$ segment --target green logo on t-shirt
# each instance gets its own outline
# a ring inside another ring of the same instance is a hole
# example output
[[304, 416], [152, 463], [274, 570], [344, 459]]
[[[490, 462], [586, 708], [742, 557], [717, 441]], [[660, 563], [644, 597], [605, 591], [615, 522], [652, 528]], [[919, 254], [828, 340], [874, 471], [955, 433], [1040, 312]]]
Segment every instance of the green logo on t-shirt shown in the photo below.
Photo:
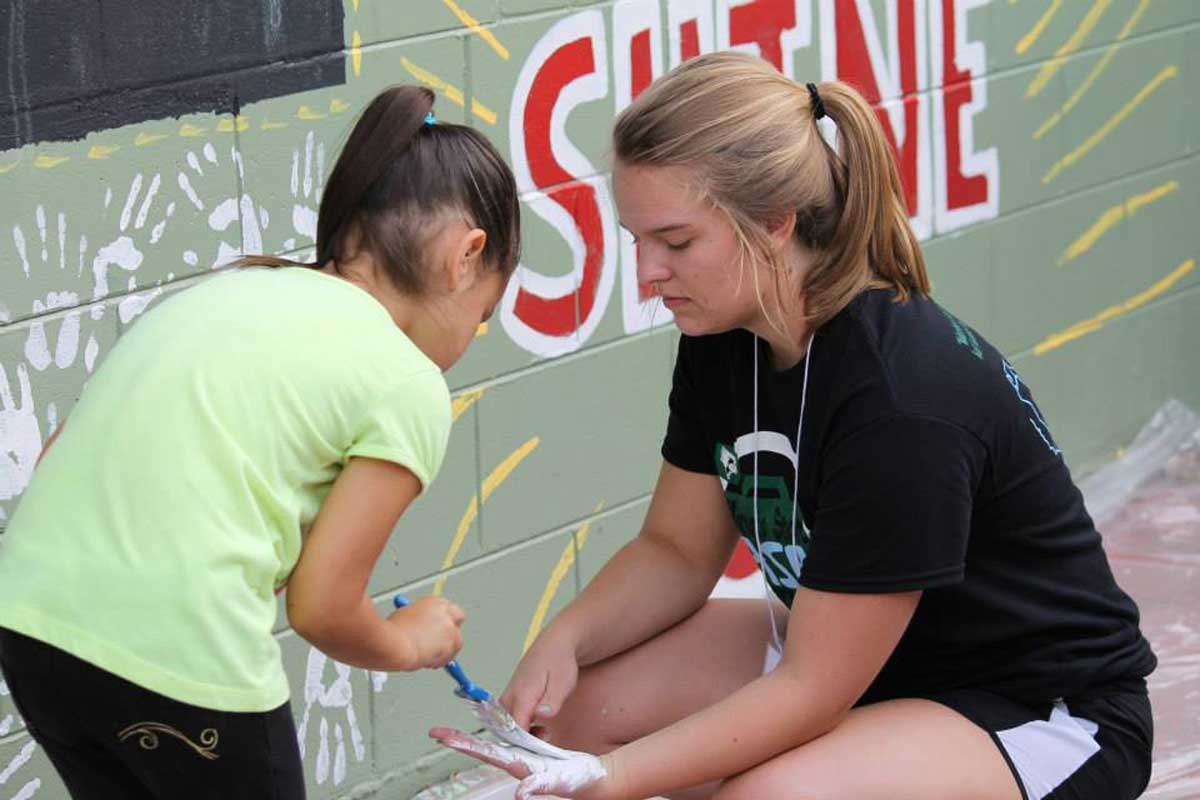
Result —
[[958, 344], [969, 348], [973, 356], [982, 361], [983, 356], [979, 341], [974, 332], [954, 316], [938, 305], [939, 311], [947, 318], [954, 330], [956, 341]]
[[[735, 523], [769, 582], [786, 602], [790, 602], [790, 594], [799, 584], [799, 576], [810, 541], [810, 533], [802, 517], [796, 521], [794, 545], [792, 539], [792, 516], [795, 506], [790, 485], [783, 475], [759, 475], [756, 498], [754, 474], [740, 472], [737, 456], [733, 448], [718, 443], [714, 455], [716, 471], [724, 489], [726, 499]], [[761, 554], [756, 545], [755, 516], [756, 509], [758, 520], [757, 538], [762, 542]]]

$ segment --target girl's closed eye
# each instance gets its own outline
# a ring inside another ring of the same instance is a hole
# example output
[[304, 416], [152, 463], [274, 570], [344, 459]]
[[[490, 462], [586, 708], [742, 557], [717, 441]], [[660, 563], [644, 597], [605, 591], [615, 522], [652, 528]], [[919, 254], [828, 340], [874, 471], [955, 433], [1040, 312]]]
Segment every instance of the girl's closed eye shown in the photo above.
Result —
[[675, 251], [681, 251], [685, 249], [690, 245], [692, 240], [689, 239], [678, 243], [666, 242], [668, 249]]

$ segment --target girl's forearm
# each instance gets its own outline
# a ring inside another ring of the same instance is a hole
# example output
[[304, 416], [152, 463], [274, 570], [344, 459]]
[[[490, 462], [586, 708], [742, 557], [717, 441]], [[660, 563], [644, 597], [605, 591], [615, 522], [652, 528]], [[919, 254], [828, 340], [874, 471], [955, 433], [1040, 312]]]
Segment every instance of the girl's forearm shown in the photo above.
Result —
[[358, 605], [339, 614], [324, 612], [316, 620], [292, 621], [293, 628], [304, 638], [331, 658], [351, 666], [379, 671], [409, 671], [419, 667], [419, 656], [417, 648], [401, 626], [389, 622], [380, 616], [369, 597], [364, 596]]

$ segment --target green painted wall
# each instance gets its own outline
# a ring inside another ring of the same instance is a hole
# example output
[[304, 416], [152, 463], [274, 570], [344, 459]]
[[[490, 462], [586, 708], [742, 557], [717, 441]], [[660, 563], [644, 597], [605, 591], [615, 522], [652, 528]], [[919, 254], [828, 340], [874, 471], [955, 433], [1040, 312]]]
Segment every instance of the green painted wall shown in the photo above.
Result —
[[[914, 177], [914, 223], [925, 242], [937, 296], [1007, 354], [1032, 389], [1074, 468], [1083, 472], [1107, 460], [1169, 395], [1200, 405], [1200, 269], [1200, 157], [1200, 5], [1190, 0], [581, 0], [346, 0], [342, 12], [345, 82], [239, 106], [239, 114], [203, 112], [95, 130], [80, 141], [36, 141], [0, 154], [0, 527], [18, 501], [43, 438], [68, 414], [89, 376], [140, 313], [240, 252], [302, 252], [311, 245], [321, 183], [356, 112], [382, 85], [420, 81], [437, 88], [439, 117], [476, 125], [501, 147], [523, 177], [527, 250], [518, 288], [543, 299], [542, 311], [523, 314], [509, 302], [451, 374], [456, 420], [444, 473], [398, 528], [372, 580], [383, 611], [393, 590], [442, 591], [468, 608], [464, 663], [479, 681], [499, 689], [542, 616], [555, 613], [638, 527], [657, 467], [675, 333], [638, 300], [627, 250], [615, 227], [605, 174], [608, 123], [645, 78], [673, 65], [690, 47], [755, 46], [800, 80], [839, 76], [857, 81], [881, 101]], [[441, 673], [380, 675], [336, 665], [288, 631], [281, 615], [279, 625], [313, 798], [371, 794], [399, 797], [441, 777], [457, 762], [435, 754], [423, 731], [433, 723], [471, 724]], [[66, 793], [24, 728], [0, 682], [0, 798], [63, 798]]]

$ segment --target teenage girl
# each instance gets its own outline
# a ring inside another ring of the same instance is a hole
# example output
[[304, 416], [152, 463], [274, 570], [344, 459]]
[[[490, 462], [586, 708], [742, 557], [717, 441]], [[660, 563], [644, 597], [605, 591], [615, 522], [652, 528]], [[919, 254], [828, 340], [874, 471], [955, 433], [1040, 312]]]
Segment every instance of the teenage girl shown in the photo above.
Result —
[[469, 127], [435, 122], [432, 92], [418, 87], [392, 87], [374, 99], [359, 118], [326, 184], [319, 212], [315, 264], [257, 256], [164, 302], [131, 327], [91, 379], [69, 419], [53, 436], [0, 544], [0, 664], [19, 713], [76, 800], [304, 797], [303, 772], [278, 641], [272, 634], [278, 592], [286, 586], [287, 616], [294, 631], [334, 659], [371, 670], [409, 670], [444, 665], [460, 650], [463, 610], [447, 600], [430, 596], [381, 618], [366, 590], [370, 573], [398, 519], [435, 476], [444, 457], [450, 426], [449, 392], [442, 373], [459, 359], [500, 298], [519, 255], [519, 212], [514, 176], [490, 143]]
[[[639, 279], [655, 285], [681, 332], [660, 474], [643, 528], [547, 628], [523, 658], [502, 698], [521, 724], [542, 724], [554, 744], [603, 755], [549, 761], [436, 728], [444, 743], [506, 767], [523, 781], [518, 798], [539, 794], [581, 798], [712, 797], [728, 800], [1131, 800], [1147, 786], [1153, 726], [1144, 677], [1156, 666], [1132, 600], [1118, 588], [1083, 500], [1028, 388], [999, 352], [933, 300], [920, 249], [909, 226], [900, 180], [875, 112], [841, 82], [797, 85], [752, 56], [725, 53], [695, 58], [654, 83], [615, 124], [615, 195], [621, 221], [640, 243]], [[707, 599], [740, 536], [750, 544], [778, 602]], [[828, 147], [817, 124], [823, 118], [835, 125], [840, 149]]]

